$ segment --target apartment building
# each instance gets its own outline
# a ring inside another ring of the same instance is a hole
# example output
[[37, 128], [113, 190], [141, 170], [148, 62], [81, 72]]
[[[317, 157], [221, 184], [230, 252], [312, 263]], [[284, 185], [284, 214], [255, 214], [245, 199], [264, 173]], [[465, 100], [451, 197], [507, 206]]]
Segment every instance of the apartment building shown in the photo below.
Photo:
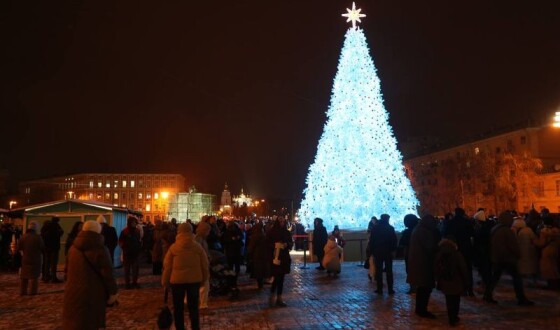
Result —
[[158, 218], [166, 220], [169, 216], [169, 200], [178, 193], [185, 190], [185, 177], [179, 174], [153, 173], [82, 173], [70, 175], [26, 181], [19, 183], [21, 206], [65, 199], [93, 200], [103, 202], [137, 211], [141, 211], [145, 220], [152, 221]]

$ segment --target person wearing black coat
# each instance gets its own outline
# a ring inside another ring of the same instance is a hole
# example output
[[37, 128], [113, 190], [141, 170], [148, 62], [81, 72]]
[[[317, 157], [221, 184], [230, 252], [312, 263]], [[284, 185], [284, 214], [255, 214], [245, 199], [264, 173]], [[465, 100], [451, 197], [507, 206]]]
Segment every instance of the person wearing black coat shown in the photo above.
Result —
[[409, 267], [408, 279], [409, 283], [417, 288], [415, 313], [420, 317], [431, 318], [435, 318], [435, 315], [427, 311], [427, 308], [430, 296], [435, 284], [434, 274], [432, 265], [434, 264], [436, 254], [438, 250], [438, 245], [441, 236], [437, 228], [438, 220], [431, 215], [425, 215], [419, 222], [411, 234], [408, 263]]
[[390, 216], [387, 214], [382, 214], [379, 221], [376, 226], [373, 226], [370, 235], [370, 251], [371, 251], [375, 261], [375, 278], [377, 286], [376, 294], [383, 294], [383, 281], [382, 276], [384, 271], [386, 272], [387, 286], [389, 294], [394, 294], [393, 285], [393, 275], [392, 268], [393, 258], [392, 254], [397, 249], [397, 237], [394, 228], [389, 223]]
[[328, 238], [327, 230], [323, 225], [323, 220], [319, 218], [314, 218], [313, 242], [312, 240], [313, 253], [318, 257], [319, 266], [315, 268], [318, 270], [322, 270], [326, 269], [322, 266], [322, 262], [324, 255], [324, 248], [327, 242]]
[[111, 262], [114, 268], [114, 252], [118, 243], [118, 236], [115, 228], [107, 224], [105, 217], [102, 215], [97, 216], [97, 222], [101, 225], [102, 231], [101, 229], [101, 234], [104, 238], [104, 245], [108, 248], [111, 258]]
[[59, 223], [60, 219], [58, 217], [54, 217], [48, 222], [46, 221], [41, 231], [41, 236], [45, 245], [45, 252], [43, 266], [43, 272], [42, 279], [44, 282], [61, 283], [63, 282], [58, 279], [56, 274], [57, 270], [60, 247], [60, 240], [64, 232]]
[[[408, 275], [409, 271], [409, 266], [408, 259], [410, 242], [410, 238], [413, 230], [418, 223], [419, 220], [417, 216], [413, 214], [407, 214], [404, 218], [404, 224], [406, 229], [402, 231], [400, 240], [399, 245], [403, 250], [405, 265], [406, 274]], [[416, 292], [415, 288], [411, 285], [408, 293], [410, 294]], [[408, 283], [408, 278], [407, 281]]]
[[286, 274], [289, 274], [291, 269], [291, 258], [289, 252], [293, 245], [292, 237], [286, 226], [286, 219], [281, 215], [274, 223], [273, 227], [266, 233], [269, 257], [271, 265], [271, 274], [274, 278], [271, 288], [269, 300], [269, 306], [272, 307], [275, 305], [281, 307], [285, 307], [287, 306], [282, 298], [284, 278]]
[[437, 283], [437, 289], [445, 294], [448, 317], [449, 324], [453, 326], [459, 322], [458, 312], [459, 314], [461, 296], [468, 284], [468, 280], [467, 267], [464, 259], [462, 255], [458, 250], [457, 244], [452, 239], [443, 239], [439, 244], [439, 250], [436, 256], [434, 266], [434, 272]]
[[454, 217], [444, 224], [443, 231], [443, 237], [453, 237], [458, 247], [458, 250], [462, 255], [466, 263], [467, 269], [468, 281], [466, 289], [466, 294], [469, 296], [475, 296], [473, 290], [472, 262], [474, 251], [471, 241], [474, 235], [474, 222], [466, 216], [465, 211], [461, 208], [456, 208]]

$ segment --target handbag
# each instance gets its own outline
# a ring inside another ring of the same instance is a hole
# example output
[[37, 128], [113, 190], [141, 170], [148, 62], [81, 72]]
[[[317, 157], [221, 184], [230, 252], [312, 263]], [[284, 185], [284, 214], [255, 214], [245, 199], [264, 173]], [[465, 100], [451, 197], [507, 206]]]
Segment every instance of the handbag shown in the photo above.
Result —
[[171, 326], [173, 322], [173, 316], [170, 309], [167, 304], [168, 296], [168, 289], [166, 286], [164, 293], [164, 305], [160, 310], [158, 314], [157, 323], [159, 329], [161, 330], [170, 329]]

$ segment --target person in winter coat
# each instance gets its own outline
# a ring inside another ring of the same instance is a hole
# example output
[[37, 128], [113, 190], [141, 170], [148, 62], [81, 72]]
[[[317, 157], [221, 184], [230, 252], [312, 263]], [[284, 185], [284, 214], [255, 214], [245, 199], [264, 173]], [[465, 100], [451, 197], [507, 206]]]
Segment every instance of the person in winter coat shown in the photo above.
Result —
[[338, 226], [339, 225], [335, 225], [333, 230], [331, 234], [338, 246], [342, 247], [343, 249], [346, 243]]
[[79, 221], [75, 222], [70, 232], [67, 237], [65, 247], [65, 254], [67, 257], [70, 247], [72, 246], [73, 242], [81, 230], [82, 230], [83, 223], [84, 222]]
[[[139, 288], [138, 282], [139, 270], [139, 256], [142, 249], [140, 232], [137, 228], [137, 220], [133, 217], [127, 217], [127, 227], [123, 229], [119, 237], [119, 244], [123, 252], [123, 262], [125, 282], [127, 289], [135, 288]], [[131, 276], [132, 278], [132, 285], [131, 282]]]
[[26, 232], [18, 242], [18, 246], [17, 249], [22, 256], [22, 260], [20, 274], [21, 283], [20, 288], [20, 295], [27, 295], [29, 282], [31, 282], [31, 287], [29, 293], [31, 295], [36, 295], [38, 291], [38, 279], [41, 273], [42, 267], [42, 258], [45, 248], [42, 238], [38, 233], [39, 231], [39, 224], [33, 221], [28, 224], [28, 228]]
[[102, 215], [97, 216], [97, 222], [101, 225], [102, 229], [101, 234], [104, 238], [104, 245], [108, 248], [111, 258], [112, 265], [114, 265], [114, 254], [116, 247], [118, 244], [118, 238], [117, 234], [116, 229], [108, 224], [107, 223], [106, 218]]
[[514, 219], [514, 221], [511, 228], [516, 236], [518, 245], [519, 245], [520, 257], [518, 263], [518, 270], [520, 275], [523, 276], [535, 278], [537, 271], [538, 261], [537, 250], [535, 245], [537, 240], [535, 233], [526, 224], [525, 220], [521, 218]]
[[475, 215], [475, 227], [473, 240], [474, 256], [474, 261], [478, 268], [479, 274], [485, 287], [489, 286], [491, 282], [491, 274], [490, 243], [491, 231], [495, 224], [494, 220], [486, 217], [484, 213], [477, 212]]
[[439, 250], [436, 256], [434, 266], [434, 273], [437, 284], [436, 288], [445, 294], [449, 325], [455, 326], [459, 321], [458, 315], [460, 307], [460, 301], [461, 295], [465, 290], [468, 284], [467, 266], [462, 255], [458, 250], [457, 244], [453, 241], [449, 239], [443, 239], [439, 244]]
[[327, 271], [327, 275], [330, 277], [331, 273], [336, 277], [340, 273], [341, 269], [341, 265], [340, 256], [343, 250], [342, 247], [337, 244], [335, 236], [331, 235], [328, 240], [324, 248], [324, 255], [322, 265]]
[[432, 265], [434, 264], [440, 238], [440, 234], [437, 228], [438, 220], [431, 215], [425, 215], [419, 222], [413, 231], [411, 237], [409, 251], [409, 265], [408, 282], [417, 288], [415, 313], [420, 317], [431, 318], [435, 318], [435, 315], [427, 310], [429, 299], [435, 284], [435, 280]]
[[[203, 249], [207, 255], [210, 264], [210, 258], [207, 240], [206, 240], [211, 230], [210, 225], [204, 222], [201, 222], [197, 225], [196, 230], [195, 241], [200, 244]], [[204, 309], [208, 308], [208, 299], [210, 288], [210, 283], [208, 277], [201, 285], [199, 291], [200, 301], [199, 308]]]
[[483, 299], [487, 302], [496, 304], [498, 302], [493, 299], [493, 291], [499, 280], [504, 270], [510, 274], [513, 280], [514, 288], [519, 305], [528, 306], [535, 304], [526, 298], [524, 292], [522, 279], [518, 271], [517, 265], [520, 255], [519, 247], [515, 235], [511, 229], [513, 222], [513, 216], [508, 212], [502, 212], [498, 218], [498, 224], [493, 227], [491, 234], [491, 246], [492, 278], [489, 286], [486, 287]]
[[271, 265], [271, 273], [274, 278], [271, 288], [269, 300], [269, 306], [272, 307], [275, 305], [281, 307], [285, 307], [287, 306], [282, 298], [284, 279], [285, 275], [290, 273], [291, 267], [291, 258], [289, 252], [293, 245], [292, 237], [286, 226], [286, 220], [283, 216], [279, 216], [270, 231], [266, 233], [269, 257], [269, 262]]
[[393, 283], [393, 274], [392, 270], [393, 258], [393, 254], [397, 247], [397, 237], [394, 228], [389, 223], [390, 216], [387, 214], [382, 214], [379, 221], [376, 226], [374, 226], [370, 234], [370, 251], [371, 251], [375, 261], [375, 278], [377, 286], [376, 293], [381, 295], [383, 292], [383, 272], [385, 271], [386, 275], [388, 292], [390, 294], [394, 294]]
[[101, 233], [101, 225], [95, 221], [91, 220], [85, 222], [68, 253], [67, 264], [68, 273], [64, 292], [62, 320], [62, 328], [70, 330], [76, 329], [95, 330], [106, 327], [106, 307], [114, 305], [117, 300], [117, 285], [113, 273], [113, 269], [108, 248], [104, 245]]
[[317, 257], [320, 266], [316, 267], [317, 270], [324, 270], [324, 267], [322, 266], [322, 262], [324, 255], [324, 246], [326, 245], [328, 238], [327, 230], [323, 225], [323, 220], [319, 218], [315, 218], [314, 221], [313, 239], [312, 244], [313, 252]]
[[152, 256], [152, 269], [153, 275], [161, 275], [162, 271], [164, 257], [167, 251], [173, 242], [175, 238], [173, 233], [169, 227], [170, 227], [169, 223], [165, 223], [158, 219], [156, 222], [155, 227], [153, 233], [153, 243], [151, 252]]
[[269, 268], [267, 256], [267, 243], [265, 234], [263, 228], [263, 224], [260, 222], [254, 225], [251, 230], [251, 239], [248, 248], [248, 255], [251, 265], [251, 277], [257, 279], [257, 284], [259, 289], [263, 288], [264, 279], [269, 276], [268, 271]]
[[[409, 250], [411, 233], [418, 223], [419, 220], [417, 216], [413, 214], [407, 214], [404, 218], [404, 224], [406, 228], [401, 234], [401, 239], [400, 237], [399, 245], [403, 250], [405, 265], [406, 274], [408, 275], [409, 270], [408, 261]], [[411, 285], [407, 293], [411, 294], [416, 292], [415, 288]]]
[[474, 252], [472, 244], [472, 238], [474, 235], [474, 222], [466, 216], [464, 209], [460, 208], [456, 208], [454, 217], [445, 223], [443, 229], [443, 237], [453, 237], [456, 241], [460, 253], [462, 254], [467, 266], [467, 271], [469, 275], [469, 281], [467, 287], [466, 294], [469, 296], [475, 296], [473, 289], [472, 266], [472, 261]]
[[184, 304], [185, 292], [187, 297], [189, 314], [191, 329], [195, 330], [200, 328], [199, 315], [199, 291], [201, 284], [209, 279], [209, 269], [208, 258], [202, 246], [195, 241], [192, 231], [192, 226], [188, 223], [183, 223], [178, 226], [176, 241], [171, 246], [165, 256], [162, 276], [161, 280], [164, 287], [171, 286], [172, 297], [174, 309], [174, 323], [177, 330], [185, 330], [184, 315]]
[[41, 230], [41, 235], [45, 245], [45, 253], [43, 263], [43, 282], [62, 283], [62, 281], [56, 277], [60, 247], [60, 240], [64, 232], [59, 223], [60, 219], [57, 217], [53, 217], [47, 224], [47, 221]]
[[550, 216], [543, 219], [544, 227], [540, 230], [539, 237], [537, 244], [541, 249], [541, 256], [539, 264], [540, 267], [541, 277], [547, 280], [547, 287], [550, 289], [556, 290], [560, 289], [560, 260], [559, 256], [560, 252], [560, 230], [553, 225], [553, 220]]

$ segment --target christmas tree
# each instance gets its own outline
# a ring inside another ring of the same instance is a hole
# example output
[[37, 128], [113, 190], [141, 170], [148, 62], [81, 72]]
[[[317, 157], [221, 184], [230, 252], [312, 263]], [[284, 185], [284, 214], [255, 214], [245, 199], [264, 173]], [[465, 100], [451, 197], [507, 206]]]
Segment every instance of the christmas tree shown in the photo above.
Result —
[[353, 6], [345, 15], [353, 24], [346, 34], [333, 87], [330, 106], [327, 112], [327, 121], [320, 139], [314, 163], [310, 166], [299, 215], [304, 223], [312, 227], [314, 217], [322, 218], [328, 231], [338, 224], [340, 228], [353, 229], [365, 229], [371, 217], [386, 213], [391, 216], [391, 222], [396, 229], [403, 229], [403, 217], [409, 213], [415, 214], [418, 202], [409, 180], [405, 173], [401, 155], [397, 148], [397, 142], [388, 121], [388, 114], [384, 107], [379, 80], [363, 32], [355, 23], [365, 16]]

